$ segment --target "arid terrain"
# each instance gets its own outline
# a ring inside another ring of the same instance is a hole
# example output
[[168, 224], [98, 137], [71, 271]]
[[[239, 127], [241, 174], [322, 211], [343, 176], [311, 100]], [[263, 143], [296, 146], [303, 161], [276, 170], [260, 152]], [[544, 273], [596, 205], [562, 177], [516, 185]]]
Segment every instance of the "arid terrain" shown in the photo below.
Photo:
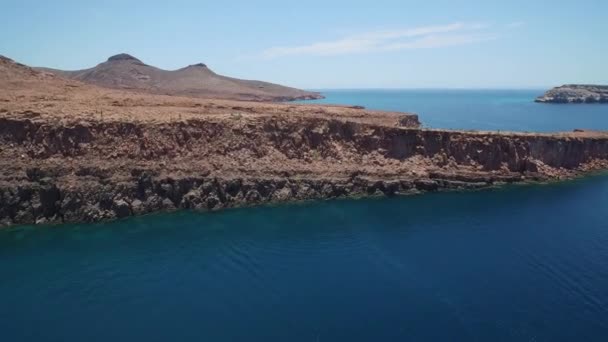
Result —
[[259, 101], [288, 101], [324, 98], [321, 94], [283, 86], [266, 82], [258, 81], [237, 79], [216, 74], [203, 63], [194, 64], [174, 71], [164, 70], [145, 64], [140, 60], [128, 54], [121, 54], [109, 57], [106, 61], [88, 69], [73, 71], [67, 71], [45, 68], [38, 68], [39, 70], [49, 72], [67, 78], [102, 87], [134, 91], [153, 94], [185, 96], [203, 98], [225, 99]]
[[249, 102], [148, 94], [102, 88], [16, 63], [6, 58], [0, 59], [0, 225], [58, 222], [94, 221], [180, 208], [212, 210], [261, 203], [357, 196], [408, 194], [446, 189], [478, 189], [507, 183], [561, 179], [608, 167], [608, 133], [581, 131], [551, 134], [461, 131], [420, 129], [417, 115], [374, 111], [353, 107]]

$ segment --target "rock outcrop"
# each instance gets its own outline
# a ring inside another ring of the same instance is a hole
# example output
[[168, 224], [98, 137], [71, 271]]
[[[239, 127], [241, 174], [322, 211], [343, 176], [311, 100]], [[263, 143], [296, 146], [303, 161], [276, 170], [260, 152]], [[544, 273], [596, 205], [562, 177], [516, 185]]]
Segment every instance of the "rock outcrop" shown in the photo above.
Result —
[[541, 103], [608, 103], [608, 86], [596, 85], [580, 85], [572, 84], [570, 85], [565, 85], [551, 89], [542, 96], [538, 97], [535, 101]]
[[42, 117], [34, 119], [6, 115], [0, 121], [0, 219], [2, 225], [106, 220], [164, 210], [186, 209], [207, 210], [267, 203], [356, 196], [397, 195], [449, 189], [474, 189], [516, 182], [548, 180], [570, 177], [586, 171], [608, 167], [608, 135], [585, 132], [557, 135], [515, 134], [429, 130], [309, 117], [263, 116], [224, 120], [196, 119], [159, 123], [84, 120], [53, 122]]

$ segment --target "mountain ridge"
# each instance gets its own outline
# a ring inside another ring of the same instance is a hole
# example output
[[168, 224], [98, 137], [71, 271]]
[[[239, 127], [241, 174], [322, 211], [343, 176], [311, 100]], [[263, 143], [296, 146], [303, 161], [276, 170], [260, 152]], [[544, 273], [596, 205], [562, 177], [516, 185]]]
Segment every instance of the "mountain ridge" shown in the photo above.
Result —
[[139, 59], [127, 53], [122, 53], [110, 57], [105, 61], [91, 68], [79, 70], [63, 70], [40, 67], [35, 69], [55, 74], [70, 79], [107, 88], [132, 90], [155, 94], [224, 99], [256, 101], [291, 101], [324, 98], [320, 93], [307, 91], [263, 81], [239, 79], [221, 75], [214, 72], [204, 63], [197, 63], [175, 70], [165, 70], [145, 63]]

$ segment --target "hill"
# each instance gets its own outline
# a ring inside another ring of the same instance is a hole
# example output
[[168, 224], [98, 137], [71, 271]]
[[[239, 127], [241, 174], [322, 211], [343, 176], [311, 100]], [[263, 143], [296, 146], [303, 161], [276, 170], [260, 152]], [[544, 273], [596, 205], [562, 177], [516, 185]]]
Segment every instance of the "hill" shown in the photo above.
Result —
[[120, 54], [111, 57], [106, 61], [92, 68], [74, 71], [68, 71], [45, 68], [38, 69], [62, 76], [71, 79], [107, 88], [138, 91], [155, 94], [187, 96], [191, 97], [259, 101], [286, 101], [323, 98], [319, 93], [306, 91], [261, 81], [243, 80], [219, 75], [215, 73], [202, 63], [192, 65], [173, 71], [165, 70], [145, 64], [140, 60], [128, 54]]

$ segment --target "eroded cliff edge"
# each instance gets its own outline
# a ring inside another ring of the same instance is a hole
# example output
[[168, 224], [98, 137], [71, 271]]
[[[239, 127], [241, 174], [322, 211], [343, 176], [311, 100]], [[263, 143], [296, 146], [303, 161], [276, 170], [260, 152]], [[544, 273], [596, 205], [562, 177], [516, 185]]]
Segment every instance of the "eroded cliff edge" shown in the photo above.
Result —
[[209, 210], [260, 203], [358, 196], [405, 194], [446, 189], [475, 189], [506, 183], [558, 179], [608, 167], [608, 133], [580, 132], [557, 134], [530, 134], [448, 131], [419, 129], [418, 117], [412, 114], [370, 111], [357, 107], [257, 103], [145, 94], [105, 89], [37, 70], [0, 57], [0, 226], [20, 224], [87, 221], [97, 221], [178, 208]]
[[99, 119], [93, 113], [87, 117], [56, 117], [33, 112], [5, 113], [0, 118], [0, 221], [2, 225], [56, 222], [97, 221], [178, 208], [209, 210], [262, 203], [355, 196], [404, 194], [445, 189], [464, 189], [481, 188], [505, 183], [546, 180], [573, 176], [582, 172], [607, 168], [608, 164], [608, 134], [585, 132], [559, 134], [529, 134], [427, 130], [416, 128], [412, 116], [389, 115], [375, 124], [357, 117], [271, 114], [252, 113], [243, 107], [239, 113], [159, 120], [129, 120]]

